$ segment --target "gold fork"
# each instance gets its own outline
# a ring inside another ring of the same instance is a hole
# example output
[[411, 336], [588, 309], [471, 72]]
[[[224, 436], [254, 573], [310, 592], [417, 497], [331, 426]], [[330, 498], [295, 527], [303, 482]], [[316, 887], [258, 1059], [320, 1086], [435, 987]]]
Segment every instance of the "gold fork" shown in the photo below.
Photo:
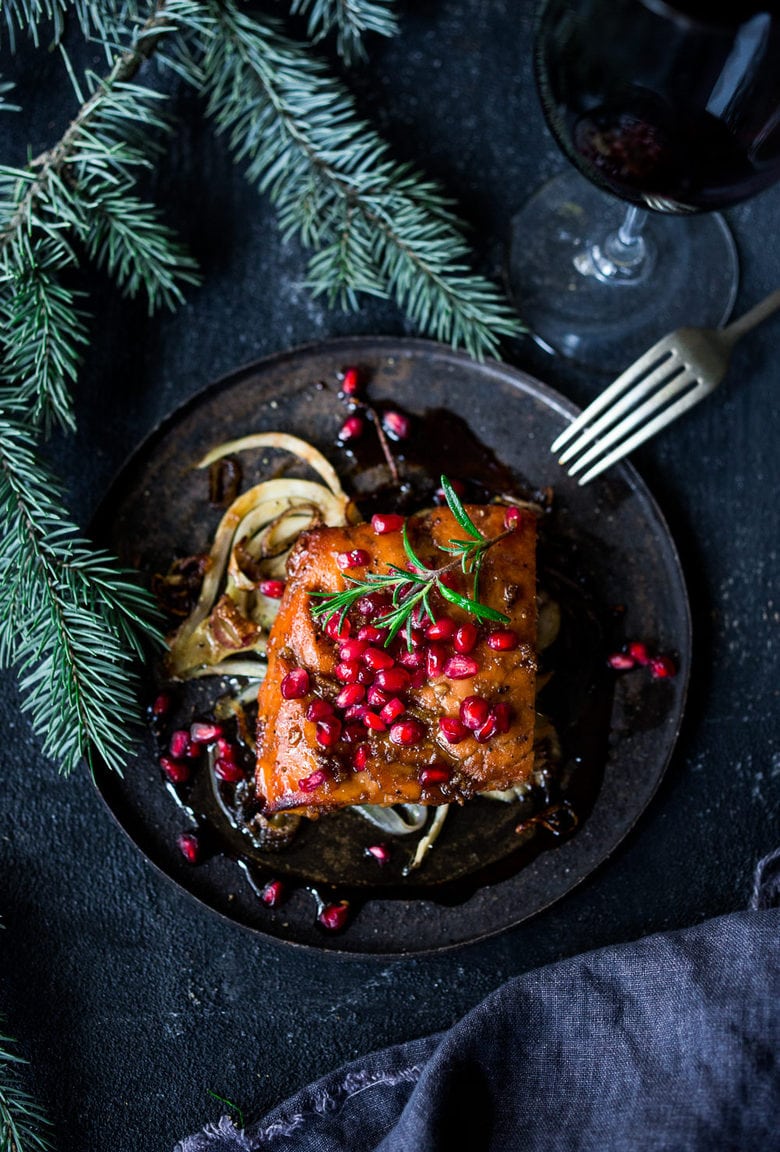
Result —
[[551, 451], [556, 453], [564, 449], [559, 458], [560, 465], [568, 465], [568, 473], [573, 476], [586, 470], [577, 483], [584, 485], [670, 423], [714, 390], [726, 374], [732, 349], [737, 340], [780, 308], [780, 289], [776, 289], [741, 317], [722, 329], [680, 328], [661, 339], [625, 371], [593, 401], [551, 445]]

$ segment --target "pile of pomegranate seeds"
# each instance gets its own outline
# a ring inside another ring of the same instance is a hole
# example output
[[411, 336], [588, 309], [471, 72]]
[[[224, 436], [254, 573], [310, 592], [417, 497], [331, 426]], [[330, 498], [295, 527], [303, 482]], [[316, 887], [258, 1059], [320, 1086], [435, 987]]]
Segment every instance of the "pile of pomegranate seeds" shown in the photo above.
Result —
[[607, 665], [615, 671], [626, 671], [639, 667], [647, 667], [652, 678], [657, 680], [673, 678], [677, 673], [677, 665], [671, 656], [667, 654], [651, 654], [646, 644], [641, 641], [629, 641], [622, 650], [610, 654], [607, 658]]

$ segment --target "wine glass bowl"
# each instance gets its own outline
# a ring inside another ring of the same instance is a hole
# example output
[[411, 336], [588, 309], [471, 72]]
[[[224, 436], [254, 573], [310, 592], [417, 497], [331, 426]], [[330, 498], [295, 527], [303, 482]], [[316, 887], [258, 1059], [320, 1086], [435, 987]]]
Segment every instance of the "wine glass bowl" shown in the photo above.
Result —
[[[539, 13], [534, 49], [535, 75], [547, 124], [557, 144], [588, 184], [571, 171], [542, 190], [514, 218], [510, 271], [518, 304], [540, 344], [611, 371], [625, 364], [666, 331], [683, 324], [718, 327], [728, 318], [735, 296], [738, 276], [736, 250], [725, 221], [717, 214], [780, 180], [780, 18], [767, 3], [645, 0], [547, 0]], [[620, 211], [612, 196], [634, 206], [620, 226]]]

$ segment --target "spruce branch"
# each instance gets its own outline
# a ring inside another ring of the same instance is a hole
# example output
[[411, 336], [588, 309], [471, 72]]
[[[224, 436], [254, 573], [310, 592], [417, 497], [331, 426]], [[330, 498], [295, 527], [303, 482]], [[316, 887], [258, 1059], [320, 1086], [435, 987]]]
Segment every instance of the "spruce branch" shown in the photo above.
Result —
[[158, 111], [161, 94], [131, 82], [137, 70], [163, 37], [191, 18], [205, 32], [199, 8], [190, 0], [170, 0], [164, 11], [159, 5], [136, 33], [132, 48], [119, 56], [105, 79], [88, 72], [83, 80], [90, 94], [58, 142], [21, 169], [0, 167], [0, 315], [6, 322], [0, 340], [2, 380], [16, 387], [20, 398], [30, 400], [32, 420], [46, 431], [54, 424], [73, 429], [70, 392], [85, 339], [83, 316], [75, 305], [75, 294], [63, 284], [62, 270], [79, 262], [70, 237], [79, 240], [90, 257], [112, 275], [126, 296], [145, 290], [151, 312], [162, 303], [172, 308], [183, 299], [182, 286], [199, 282], [194, 261], [183, 251], [153, 205], [144, 202], [132, 192], [138, 170], [151, 165], [150, 130], [165, 131], [168, 126]]
[[18, 666], [23, 711], [30, 714], [34, 731], [43, 737], [43, 752], [58, 761], [63, 772], [71, 772], [84, 756], [91, 766], [97, 754], [109, 768], [120, 770], [127, 753], [127, 730], [140, 720], [132, 654], [142, 655], [141, 635], [159, 637], [157, 612], [148, 594], [104, 552], [92, 550], [63, 510], [58, 486], [36, 455], [34, 437], [9, 402], [0, 416], [0, 531], [3, 543], [0, 553], [0, 664]]
[[519, 321], [492, 283], [468, 270], [468, 249], [450, 204], [437, 187], [409, 166], [392, 161], [386, 143], [358, 116], [352, 96], [312, 53], [285, 36], [275, 21], [248, 16], [230, 0], [206, 0], [217, 30], [205, 46], [203, 67], [208, 113], [228, 139], [237, 160], [246, 163], [246, 175], [275, 203], [283, 231], [316, 250], [308, 271], [311, 290], [347, 307], [353, 306], [359, 289], [394, 298], [416, 326], [447, 342], [462, 345], [476, 357], [497, 352], [499, 337], [523, 331]]
[[395, 0], [291, 0], [290, 10], [293, 15], [300, 13], [308, 16], [307, 34], [312, 43], [317, 43], [335, 30], [337, 51], [347, 65], [367, 56], [363, 40], [365, 33], [373, 33], [387, 37], [394, 36], [398, 30], [397, 20], [393, 10]]
[[50, 1125], [41, 1108], [22, 1087], [19, 1075], [19, 1066], [26, 1062], [12, 1050], [12, 1039], [0, 1032], [0, 1152], [47, 1152], [52, 1146], [49, 1139]]
[[15, 382], [18, 398], [28, 406], [32, 422], [48, 431], [53, 422], [71, 430], [75, 426], [69, 386], [75, 381], [79, 359], [79, 350], [87, 341], [84, 315], [76, 306], [76, 295], [59, 281], [56, 272], [58, 251], [56, 245], [45, 244], [40, 247], [37, 261], [32, 258], [25, 268], [18, 268], [12, 282], [13, 290], [7, 294], [0, 293], [0, 324], [4, 354], [0, 369], [2, 380]]

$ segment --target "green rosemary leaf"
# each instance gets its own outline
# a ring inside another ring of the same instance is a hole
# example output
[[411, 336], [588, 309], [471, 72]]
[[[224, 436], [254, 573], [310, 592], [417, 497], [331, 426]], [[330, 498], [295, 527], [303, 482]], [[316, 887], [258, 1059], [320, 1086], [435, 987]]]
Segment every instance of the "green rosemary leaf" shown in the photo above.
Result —
[[419, 558], [414, 551], [409, 539], [407, 525], [409, 521], [404, 521], [402, 532], [402, 537], [404, 550], [410, 562], [420, 572], [414, 572], [404, 573], [405, 575], [420, 576], [424, 573], [429, 572], [426, 566]]
[[442, 474], [441, 484], [448, 507], [459, 524], [469, 535], [473, 540], [483, 540], [483, 536], [473, 523], [448, 478]]
[[509, 623], [509, 617], [502, 613], [474, 600], [471, 600], [445, 585], [440, 583], [439, 590], [444, 599], [462, 608], [466, 611], [480, 619], [484, 619], [504, 623]]
[[[388, 564], [389, 571], [396, 574], [404, 579], [412, 583], [423, 584], [427, 585], [429, 582], [429, 577], [416, 572], [412, 572], [407, 569], [402, 568], [394, 564]], [[421, 562], [417, 560], [418, 566], [422, 566]]]

